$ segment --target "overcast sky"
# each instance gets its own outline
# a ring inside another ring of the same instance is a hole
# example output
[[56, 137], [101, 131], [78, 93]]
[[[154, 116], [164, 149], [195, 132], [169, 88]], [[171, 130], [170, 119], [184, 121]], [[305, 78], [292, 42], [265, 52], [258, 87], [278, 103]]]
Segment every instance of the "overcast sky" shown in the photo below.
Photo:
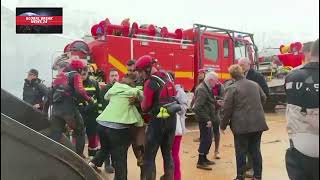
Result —
[[[201, 23], [219, 27], [233, 29], [255, 33], [257, 39], [261, 40], [272, 35], [275, 38], [279, 38], [305, 41], [312, 40], [318, 37], [319, 31], [319, 0], [257, 0], [218, 0], [161, 0], [157, 1], [147, 0], [91, 0], [87, 1], [71, 0], [2, 0], [1, 3], [10, 9], [14, 10], [16, 6], [59, 6], [64, 8], [64, 14], [76, 11], [79, 13], [87, 14], [88, 18], [101, 20], [109, 16], [112, 23], [120, 23], [123, 18], [130, 18], [132, 22], [136, 21], [140, 24], [145, 24], [152, 23], [159, 26], [166, 26], [172, 31], [181, 27], [185, 29], [192, 27], [192, 23]], [[86, 19], [80, 19], [68, 17], [63, 19], [66, 22], [82, 23]]]
[[[181, 28], [185, 29], [192, 28], [193, 23], [200, 23], [218, 27], [254, 33], [255, 40], [260, 50], [269, 47], [279, 47], [280, 45], [298, 41], [304, 42], [314, 40], [319, 37], [319, 0], [243, 0], [160, 0], [156, 1], [148, 0], [90, 0], [86, 1], [74, 0], [1, 0], [1, 6], [10, 9], [10, 11], [1, 12], [1, 50], [1, 86], [19, 97], [22, 95], [23, 80], [26, 76], [26, 72], [31, 68], [37, 68], [40, 72], [40, 78], [44, 79], [47, 85], [52, 81], [51, 63], [58, 51], [63, 50], [64, 46], [72, 41], [72, 38], [77, 39], [81, 38], [84, 34], [89, 33], [92, 25], [99, 22], [107, 17], [110, 19], [111, 23], [118, 24], [125, 18], [130, 18], [130, 23], [137, 22], [139, 25], [144, 24], [153, 24], [160, 27], [165, 26], [172, 32], [177, 28]], [[15, 35], [15, 7], [63, 7], [63, 17], [64, 27], [62, 36], [44, 35]]]

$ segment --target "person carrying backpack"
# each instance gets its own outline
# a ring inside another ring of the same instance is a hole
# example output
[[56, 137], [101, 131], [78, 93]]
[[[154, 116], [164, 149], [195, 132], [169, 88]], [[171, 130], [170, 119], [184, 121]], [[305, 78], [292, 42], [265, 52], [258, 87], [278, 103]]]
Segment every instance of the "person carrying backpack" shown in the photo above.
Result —
[[93, 103], [94, 99], [90, 97], [84, 89], [81, 74], [83, 70], [86, 66], [82, 61], [78, 60], [72, 60], [68, 68], [67, 67], [68, 71], [63, 71], [59, 73], [55, 79], [52, 84], [52, 91], [51, 95], [52, 109], [50, 132], [49, 137], [56, 141], [60, 141], [65, 130], [65, 126], [67, 122], [69, 128], [73, 129], [73, 135], [76, 140], [76, 146], [75, 144], [76, 153], [81, 156], [84, 157], [83, 153], [85, 144], [85, 133], [84, 122], [78, 109], [77, 104], [82, 99], [91, 103]]
[[165, 72], [161, 72], [154, 66], [156, 61], [150, 56], [146, 55], [139, 58], [136, 63], [136, 70], [138, 71], [140, 78], [145, 79], [143, 93], [144, 97], [141, 103], [142, 111], [148, 115], [150, 119], [148, 123], [147, 132], [146, 130], [145, 148], [142, 179], [151, 180], [155, 180], [156, 174], [155, 157], [160, 146], [164, 163], [164, 174], [160, 179], [173, 180], [174, 168], [171, 152], [172, 147], [175, 135], [176, 121], [176, 113], [180, 110], [177, 106], [181, 107], [175, 103], [175, 88], [173, 83]]

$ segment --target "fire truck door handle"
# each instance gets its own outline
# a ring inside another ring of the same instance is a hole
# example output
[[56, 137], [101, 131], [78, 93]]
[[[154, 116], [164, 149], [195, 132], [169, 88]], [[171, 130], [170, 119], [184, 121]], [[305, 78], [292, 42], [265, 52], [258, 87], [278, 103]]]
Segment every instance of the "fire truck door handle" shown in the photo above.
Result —
[[176, 64], [176, 69], [179, 69], [180, 68], [180, 64]]
[[170, 53], [169, 56], [174, 56], [174, 54], [172, 53]]
[[148, 53], [154, 55], [156, 53], [153, 51]]

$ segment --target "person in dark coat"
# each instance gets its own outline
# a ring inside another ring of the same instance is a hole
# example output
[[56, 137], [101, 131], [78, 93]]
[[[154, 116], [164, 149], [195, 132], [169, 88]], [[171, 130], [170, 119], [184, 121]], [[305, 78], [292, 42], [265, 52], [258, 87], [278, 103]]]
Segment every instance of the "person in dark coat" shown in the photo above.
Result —
[[218, 75], [213, 72], [209, 72], [206, 76], [204, 80], [197, 88], [195, 92], [195, 101], [193, 109], [195, 113], [195, 117], [199, 123], [200, 135], [200, 145], [198, 150], [199, 156], [197, 164], [197, 168], [205, 170], [213, 170], [209, 165], [214, 165], [214, 162], [207, 159], [207, 155], [209, 152], [212, 142], [212, 125], [215, 119], [215, 102], [214, 95], [212, 90], [214, 86], [218, 83]]
[[38, 71], [35, 69], [31, 69], [28, 73], [28, 75], [26, 79], [25, 80], [23, 90], [23, 100], [33, 106], [35, 109], [42, 110], [43, 106], [43, 98], [47, 96], [48, 92], [48, 88], [42, 83], [41, 79], [38, 78]]
[[234, 136], [237, 170], [237, 176], [236, 180], [244, 180], [244, 175], [246, 168], [246, 155], [249, 153], [252, 157], [253, 161], [254, 177], [256, 179], [261, 179], [262, 173], [262, 158], [260, 148], [262, 132], [268, 130], [262, 105], [266, 100], [266, 96], [258, 84], [245, 78], [243, 74], [242, 69], [239, 65], [233, 65], [229, 68], [229, 72], [232, 78], [236, 80], [234, 84], [230, 86], [226, 93], [223, 106], [224, 112], [223, 119], [220, 126], [223, 131], [229, 124]]
[[[241, 58], [240, 60], [239, 58], [238, 64], [242, 67], [245, 77], [249, 80], [251, 80], [255, 82], [260, 86], [267, 97], [268, 99], [269, 95], [269, 89], [265, 79], [263, 75], [257, 71], [250, 67], [251, 63], [249, 59], [247, 58]], [[253, 172], [252, 165], [253, 167], [252, 160], [252, 156], [251, 158], [248, 154], [247, 159], [248, 159], [247, 164], [247, 171], [248, 171], [246, 176], [247, 178], [251, 178], [253, 174]]]

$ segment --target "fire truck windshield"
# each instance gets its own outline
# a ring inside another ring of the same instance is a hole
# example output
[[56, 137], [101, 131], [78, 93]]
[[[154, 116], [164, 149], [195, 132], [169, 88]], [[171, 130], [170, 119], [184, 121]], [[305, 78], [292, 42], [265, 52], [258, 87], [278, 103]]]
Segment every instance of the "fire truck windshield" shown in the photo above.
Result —
[[239, 59], [243, 57], [248, 57], [248, 46], [245, 44], [241, 42], [237, 41], [236, 40], [235, 47], [235, 59]]

